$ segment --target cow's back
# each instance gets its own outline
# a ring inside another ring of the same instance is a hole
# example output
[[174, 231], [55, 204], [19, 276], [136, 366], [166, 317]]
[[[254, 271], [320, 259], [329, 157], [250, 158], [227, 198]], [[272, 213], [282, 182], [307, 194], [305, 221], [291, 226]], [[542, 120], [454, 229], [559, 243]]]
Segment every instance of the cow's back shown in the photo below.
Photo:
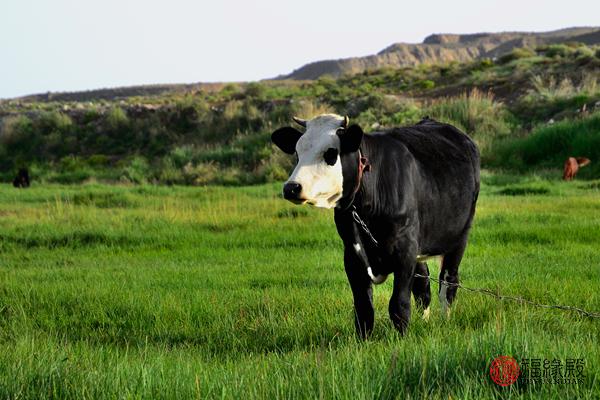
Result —
[[422, 168], [429, 172], [438, 173], [445, 175], [465, 169], [464, 172], [478, 177], [479, 163], [479, 152], [474, 142], [466, 135], [450, 124], [443, 124], [430, 119], [426, 119], [413, 126], [393, 129], [385, 133], [393, 137], [405, 146], [416, 160], [420, 163]]
[[411, 169], [411, 176], [403, 176], [407, 181], [400, 185], [402, 190], [411, 191], [415, 196], [419, 213], [419, 219], [422, 243], [430, 251], [435, 252], [447, 246], [446, 241], [452, 242], [467, 232], [472, 220], [479, 191], [480, 156], [476, 145], [468, 136], [453, 126], [426, 119], [413, 126], [393, 129], [381, 134], [394, 139], [397, 145], [406, 149], [402, 159], [397, 160], [396, 168], [401, 169], [414, 162], [415, 168]]

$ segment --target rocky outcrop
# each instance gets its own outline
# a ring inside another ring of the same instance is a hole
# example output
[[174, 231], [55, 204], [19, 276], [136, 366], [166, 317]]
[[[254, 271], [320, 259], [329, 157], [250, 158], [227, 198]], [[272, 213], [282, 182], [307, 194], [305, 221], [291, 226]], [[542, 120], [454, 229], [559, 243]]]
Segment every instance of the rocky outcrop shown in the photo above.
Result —
[[487, 33], [465, 34], [433, 34], [429, 36], [420, 44], [396, 43], [371, 56], [313, 62], [298, 69], [289, 74], [278, 77], [278, 79], [311, 80], [326, 75], [337, 77], [346, 74], [358, 73], [366, 70], [387, 67], [395, 67], [412, 66], [422, 64], [434, 64], [454, 61], [465, 62], [482, 58], [495, 58], [508, 53], [515, 48], [534, 48], [541, 45], [570, 42], [579, 42], [587, 44], [600, 44], [600, 28], [596, 27], [570, 28], [555, 31], [536, 33], [520, 32]]

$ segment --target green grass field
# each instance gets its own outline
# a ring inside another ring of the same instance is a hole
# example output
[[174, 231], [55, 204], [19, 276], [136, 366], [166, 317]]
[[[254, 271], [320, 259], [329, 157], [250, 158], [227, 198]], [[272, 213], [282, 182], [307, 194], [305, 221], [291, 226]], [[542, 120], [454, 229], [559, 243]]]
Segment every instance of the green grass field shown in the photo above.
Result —
[[[387, 304], [391, 291], [391, 281], [375, 288], [376, 324], [373, 337], [364, 343], [355, 338], [352, 316], [352, 298], [342, 266], [342, 249], [330, 212], [294, 206], [279, 198], [279, 184], [237, 188], [209, 187], [204, 188], [137, 186], [37, 186], [21, 191], [5, 185], [0, 186], [0, 398], [293, 398], [453, 398], [477, 399], [492, 398], [600, 398], [600, 322], [567, 312], [501, 302], [461, 290], [449, 321], [441, 317], [436, 295], [430, 320], [425, 322], [414, 312], [407, 336], [399, 338], [387, 316]], [[544, 303], [565, 304], [600, 312], [600, 181], [558, 182], [532, 177], [485, 174], [471, 240], [461, 267], [461, 280], [465, 286], [484, 287]], [[517, 358], [565, 359], [584, 358], [584, 384], [516, 384], [504, 389], [489, 380], [489, 364], [497, 355], [511, 355]], [[436, 277], [440, 266], [432, 262], [430, 268]]]

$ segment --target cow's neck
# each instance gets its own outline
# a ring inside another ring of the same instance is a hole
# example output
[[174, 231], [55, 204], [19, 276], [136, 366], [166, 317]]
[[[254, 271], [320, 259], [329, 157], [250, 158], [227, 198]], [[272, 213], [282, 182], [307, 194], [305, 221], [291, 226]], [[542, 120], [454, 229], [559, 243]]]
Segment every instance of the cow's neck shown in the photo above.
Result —
[[342, 169], [346, 169], [345, 174], [348, 183], [344, 182], [348, 188], [338, 203], [338, 208], [345, 210], [349, 209], [354, 204], [360, 189], [361, 189], [362, 180], [364, 176], [364, 173], [370, 171], [371, 167], [367, 158], [359, 147], [359, 150], [346, 156], [347, 158], [345, 161], [347, 165]]
[[361, 216], [367, 221], [379, 213], [383, 209], [387, 208], [386, 204], [388, 196], [387, 194], [392, 188], [388, 185], [389, 179], [382, 179], [382, 171], [386, 171], [392, 166], [386, 164], [386, 160], [382, 158], [385, 148], [385, 143], [382, 150], [382, 144], [378, 135], [365, 134], [360, 147], [360, 154], [355, 154], [352, 158], [354, 161], [351, 171], [356, 171], [356, 175], [351, 176], [353, 182], [357, 182], [357, 175], [359, 168], [360, 156], [365, 157], [368, 167], [363, 168], [363, 173], [360, 179], [360, 185], [352, 187], [358, 189], [353, 196], [347, 196], [348, 200], [344, 204], [349, 211], [353, 204]]

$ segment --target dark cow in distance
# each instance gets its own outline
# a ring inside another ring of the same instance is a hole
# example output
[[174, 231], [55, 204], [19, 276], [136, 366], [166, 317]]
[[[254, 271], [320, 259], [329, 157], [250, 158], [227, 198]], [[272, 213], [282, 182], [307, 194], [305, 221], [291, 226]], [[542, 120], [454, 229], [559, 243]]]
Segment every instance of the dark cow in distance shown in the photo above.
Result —
[[565, 162], [563, 176], [563, 180], [568, 181], [573, 180], [579, 169], [579, 168], [583, 167], [587, 165], [591, 162], [588, 158], [580, 157], [569, 157]]
[[20, 168], [16, 176], [13, 181], [13, 186], [17, 188], [26, 188], [30, 186], [30, 180], [28, 170], [25, 168]]
[[[272, 141], [284, 152], [298, 155], [297, 165], [283, 187], [284, 198], [297, 204], [310, 204], [318, 207], [333, 208], [337, 230], [344, 244], [344, 266], [354, 298], [356, 330], [364, 339], [372, 332], [374, 321], [372, 283], [382, 283], [389, 274], [394, 274], [393, 291], [389, 304], [389, 316], [400, 333], [406, 332], [411, 310], [411, 292], [426, 319], [429, 315], [430, 293], [429, 279], [414, 277], [415, 273], [429, 277], [427, 265], [423, 261], [429, 257], [442, 256], [440, 279], [450, 283], [458, 283], [458, 268], [464, 253], [479, 191], [480, 158], [477, 147], [469, 137], [454, 127], [427, 118], [413, 126], [365, 134], [358, 125], [348, 125], [348, 118], [326, 113], [308, 121], [293, 118], [305, 128], [305, 133], [287, 126], [272, 133]], [[456, 294], [456, 286], [440, 284], [439, 299], [445, 315]]]

